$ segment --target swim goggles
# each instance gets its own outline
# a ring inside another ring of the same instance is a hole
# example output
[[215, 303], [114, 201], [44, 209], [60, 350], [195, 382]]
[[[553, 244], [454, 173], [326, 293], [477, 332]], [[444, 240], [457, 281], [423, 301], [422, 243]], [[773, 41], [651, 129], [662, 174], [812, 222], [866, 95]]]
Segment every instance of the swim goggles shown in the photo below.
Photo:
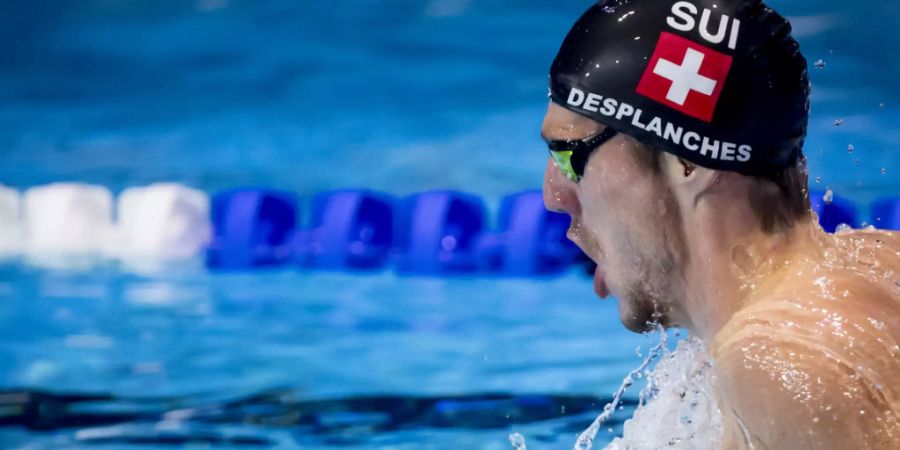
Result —
[[589, 157], [595, 150], [614, 137], [618, 132], [611, 127], [606, 127], [602, 132], [591, 137], [581, 140], [552, 140], [547, 142], [549, 151], [557, 166], [566, 178], [576, 183], [580, 181], [583, 175], [586, 164]]

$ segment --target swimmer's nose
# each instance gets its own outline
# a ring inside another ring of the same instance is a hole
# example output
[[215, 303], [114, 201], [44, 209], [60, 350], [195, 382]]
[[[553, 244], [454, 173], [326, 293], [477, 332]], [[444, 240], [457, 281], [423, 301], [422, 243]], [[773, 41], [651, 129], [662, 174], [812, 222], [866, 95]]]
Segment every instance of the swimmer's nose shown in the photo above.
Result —
[[563, 213], [567, 213], [572, 216], [576, 216], [580, 215], [580, 204], [578, 198], [578, 185], [565, 177], [555, 164], [552, 158], [548, 157], [547, 164], [545, 170], [542, 190], [544, 203], [546, 208], [551, 211]]

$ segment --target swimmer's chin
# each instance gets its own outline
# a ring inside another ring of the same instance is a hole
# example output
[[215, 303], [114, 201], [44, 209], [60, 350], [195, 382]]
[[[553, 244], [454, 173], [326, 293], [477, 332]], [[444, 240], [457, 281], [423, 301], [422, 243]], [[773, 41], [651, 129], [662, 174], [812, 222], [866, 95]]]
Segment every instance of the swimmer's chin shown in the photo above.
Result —
[[621, 318], [621, 321], [625, 328], [632, 332], [637, 333], [643, 333], [648, 332], [654, 329], [648, 321], [641, 321], [637, 319], [633, 318]]
[[642, 308], [633, 309], [623, 305], [619, 299], [620, 321], [628, 330], [637, 333], [643, 333], [656, 330], [660, 325], [664, 328], [669, 328], [673, 326], [669, 317], [665, 315], [654, 317], [655, 315], [652, 309]]

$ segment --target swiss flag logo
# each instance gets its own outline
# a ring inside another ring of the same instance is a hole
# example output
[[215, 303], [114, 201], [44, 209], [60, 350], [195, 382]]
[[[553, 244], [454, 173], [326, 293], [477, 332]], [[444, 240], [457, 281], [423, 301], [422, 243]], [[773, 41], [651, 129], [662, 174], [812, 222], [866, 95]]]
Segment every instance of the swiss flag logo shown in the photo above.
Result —
[[656, 48], [636, 89], [639, 94], [664, 104], [685, 114], [710, 123], [733, 61], [732, 57], [668, 32], [662, 32]]

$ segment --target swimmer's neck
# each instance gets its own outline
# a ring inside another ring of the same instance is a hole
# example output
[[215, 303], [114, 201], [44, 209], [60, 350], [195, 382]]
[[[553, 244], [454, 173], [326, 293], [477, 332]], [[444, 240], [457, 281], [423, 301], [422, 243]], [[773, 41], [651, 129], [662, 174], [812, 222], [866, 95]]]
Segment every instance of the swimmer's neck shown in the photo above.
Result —
[[761, 294], [754, 288], [776, 273], [787, 262], [801, 260], [811, 254], [817, 248], [824, 232], [812, 219], [798, 222], [791, 229], [772, 233], [765, 233], [752, 221], [743, 221], [734, 216], [730, 220], [705, 221], [701, 224], [694, 224], [697, 228], [696, 239], [688, 239], [687, 246], [691, 256], [685, 270], [683, 284], [685, 292], [682, 318], [683, 326], [693, 334], [708, 342], [719, 333], [736, 312]]

